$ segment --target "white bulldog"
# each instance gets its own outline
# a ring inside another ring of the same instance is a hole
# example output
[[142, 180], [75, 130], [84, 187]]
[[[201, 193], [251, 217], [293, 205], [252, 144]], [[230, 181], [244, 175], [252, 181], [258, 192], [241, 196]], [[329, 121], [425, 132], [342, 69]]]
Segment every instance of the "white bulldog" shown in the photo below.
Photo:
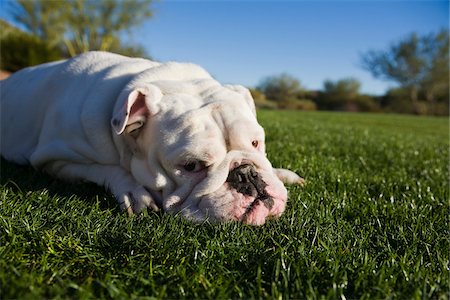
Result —
[[90, 52], [66, 61], [55, 62], [25, 69], [1, 82], [1, 155], [6, 159], [21, 164], [28, 164], [61, 178], [86, 180], [105, 186], [115, 195], [122, 209], [130, 214], [137, 213], [148, 207], [157, 210], [162, 207], [166, 212], [178, 213], [194, 221], [210, 220], [217, 221], [237, 220], [250, 224], [263, 224], [267, 218], [280, 216], [285, 209], [287, 192], [280, 179], [288, 183], [303, 183], [302, 179], [293, 172], [282, 169], [273, 169], [265, 154], [264, 130], [257, 122], [253, 100], [248, 90], [241, 86], [221, 85], [200, 67], [192, 64], [170, 62], [164, 64], [143, 59], [126, 57], [104, 52]]

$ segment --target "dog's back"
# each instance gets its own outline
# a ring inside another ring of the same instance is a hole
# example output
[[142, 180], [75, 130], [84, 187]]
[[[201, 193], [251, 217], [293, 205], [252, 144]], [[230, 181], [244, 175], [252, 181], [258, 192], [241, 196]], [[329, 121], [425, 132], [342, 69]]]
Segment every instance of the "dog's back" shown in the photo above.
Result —
[[[1, 153], [4, 158], [23, 164], [28, 163], [28, 159], [38, 141], [40, 129], [45, 115], [43, 112], [51, 105], [51, 101], [44, 101], [45, 94], [50, 98], [52, 93], [57, 88], [57, 84], [53, 82], [54, 75], [62, 66], [64, 62], [56, 62], [28, 68], [20, 71], [14, 74], [7, 79], [0, 82], [0, 117], [1, 125], [0, 129], [1, 139]], [[47, 91], [43, 95], [43, 88]]]
[[[1, 138], [0, 153], [6, 159], [22, 164], [36, 164], [43, 159], [37, 155], [34, 162], [32, 156], [42, 147], [52, 147], [56, 149], [59, 145], [57, 135], [61, 132], [71, 132], [75, 138], [79, 129], [79, 119], [85, 117], [82, 110], [89, 110], [92, 114], [96, 114], [92, 107], [104, 110], [112, 110], [116, 97], [120, 90], [135, 74], [160, 64], [149, 60], [130, 58], [103, 52], [90, 52], [68, 60], [50, 63], [24, 69], [14, 74], [7, 79], [0, 82], [0, 130]], [[109, 120], [98, 120], [99, 126], [109, 126]], [[98, 113], [98, 117], [109, 115], [104, 113]], [[44, 127], [46, 136], [41, 136]], [[60, 127], [68, 127], [63, 131]]]

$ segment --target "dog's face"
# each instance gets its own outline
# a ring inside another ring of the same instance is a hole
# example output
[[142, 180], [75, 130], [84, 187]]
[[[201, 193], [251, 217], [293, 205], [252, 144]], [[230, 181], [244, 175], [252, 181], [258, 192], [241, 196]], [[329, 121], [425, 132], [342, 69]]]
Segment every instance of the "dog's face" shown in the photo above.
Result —
[[199, 221], [207, 219], [219, 221], [236, 220], [251, 224], [263, 224], [268, 217], [279, 217], [284, 210], [287, 199], [287, 192], [283, 184], [276, 176], [265, 154], [264, 131], [256, 120], [254, 104], [250, 94], [245, 88], [238, 86], [221, 86], [216, 81], [209, 79], [195, 82], [162, 82], [147, 84], [124, 93], [125, 99], [121, 109], [116, 111], [112, 123], [115, 130], [123, 139], [131, 155], [126, 161], [133, 176], [138, 182], [151, 191], [153, 197], [166, 211], [179, 213], [191, 219]]

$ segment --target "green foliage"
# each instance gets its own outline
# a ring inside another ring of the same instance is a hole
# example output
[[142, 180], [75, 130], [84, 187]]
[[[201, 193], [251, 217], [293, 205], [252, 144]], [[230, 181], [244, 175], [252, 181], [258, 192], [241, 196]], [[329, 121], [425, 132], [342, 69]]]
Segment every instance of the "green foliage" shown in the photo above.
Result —
[[9, 2], [10, 7], [10, 11], [15, 21], [23, 26], [27, 31], [29, 33], [47, 42], [50, 47], [55, 47], [63, 41], [63, 36], [65, 32], [65, 19], [67, 14], [71, 12], [66, 2], [65, 1], [25, 0], [17, 0], [14, 2]]
[[[48, 48], [58, 50], [60, 56], [74, 56], [84, 52], [93, 50], [108, 51], [131, 56], [147, 56], [144, 49], [139, 46], [124, 44], [119, 37], [120, 33], [128, 32], [134, 27], [152, 16], [151, 0], [78, 0], [56, 1], [36, 0], [32, 1], [26, 0], [18, 0], [10, 3], [10, 11], [15, 20], [25, 28], [33, 36], [46, 43]], [[1, 48], [11, 52], [15, 51], [14, 45], [4, 44]], [[41, 46], [34, 51], [41, 51]], [[37, 53], [39, 57], [45, 54]]]
[[441, 95], [439, 98], [435, 98], [436, 101], [426, 101], [426, 93], [422, 91], [419, 94], [419, 99], [421, 99], [416, 102], [416, 106], [414, 108], [409, 98], [409, 90], [402, 88], [394, 88], [390, 89], [382, 99], [381, 103], [383, 111], [389, 112], [406, 113], [411, 114], [413, 113], [421, 115], [435, 115], [448, 116], [449, 112], [449, 107], [448, 96]]
[[357, 96], [359, 93], [360, 88], [361, 84], [360, 83], [357, 79], [353, 78], [345, 78], [334, 82], [330, 80], [326, 80], [324, 83], [324, 93], [326, 93], [332, 95], [343, 95], [350, 98]]
[[317, 101], [320, 108], [330, 110], [353, 111], [359, 111], [372, 112], [379, 111], [380, 109], [372, 97], [360, 94], [360, 83], [357, 79], [351, 78], [347, 78], [336, 81], [325, 80], [323, 91], [318, 98]]
[[368, 95], [361, 95], [355, 99], [355, 102], [359, 109], [358, 111], [365, 112], [382, 112], [382, 110], [379, 105], [376, 98]]
[[184, 298], [218, 299], [229, 298], [304, 299], [308, 298], [357, 299], [449, 299], [449, 258], [448, 213], [449, 209], [448, 118], [435, 118], [387, 115], [323, 113], [304, 113], [289, 111], [259, 111], [259, 119], [266, 129], [268, 155], [274, 166], [291, 168], [306, 177], [306, 187], [289, 186], [290, 199], [284, 216], [261, 227], [245, 226], [239, 223], [194, 225], [179, 217], [161, 213], [146, 213], [140, 217], [129, 218], [120, 213], [114, 199], [101, 188], [85, 183], [76, 184], [59, 181], [26, 167], [21, 167], [2, 161], [1, 168], [0, 225], [0, 279], [2, 298], [34, 299], [49, 298], [138, 298], [147, 297], [177, 299]]
[[[151, 0], [129, 0], [125, 1], [119, 0], [105, 0], [101, 1], [83, 0], [70, 0], [69, 2], [72, 8], [71, 12], [66, 16], [67, 20], [68, 32], [69, 38], [65, 38], [65, 43], [71, 56], [91, 50], [96, 50], [116, 52], [129, 52], [121, 44], [117, 34], [123, 31], [128, 31], [133, 27], [140, 24], [153, 15], [150, 9]], [[141, 47], [139, 52], [144, 51]]]
[[408, 90], [413, 109], [415, 113], [420, 113], [419, 92], [424, 93], [427, 101], [430, 102], [430, 106], [433, 110], [436, 98], [444, 98], [445, 103], [449, 101], [449, 31], [446, 29], [434, 34], [419, 36], [416, 34], [412, 34], [408, 37], [392, 45], [386, 51], [370, 51], [362, 56], [362, 66], [371, 73], [374, 77], [396, 82], [404, 89]]
[[263, 92], [260, 91], [256, 89], [249, 89], [253, 99], [254, 99], [255, 105], [255, 106], [259, 108], [270, 109], [274, 109], [278, 108], [278, 106], [276, 102], [268, 100]]
[[418, 34], [413, 34], [406, 39], [394, 44], [386, 51], [370, 51], [362, 57], [363, 66], [372, 73], [375, 77], [389, 80], [393, 80], [405, 86], [412, 86], [418, 84], [424, 74], [425, 61], [420, 56], [423, 51]]
[[257, 89], [264, 93], [267, 98], [272, 101], [279, 102], [285, 102], [297, 97], [297, 96], [302, 90], [299, 80], [288, 74], [285, 73], [280, 75], [275, 76], [271, 76], [264, 78], [258, 86]]
[[[277, 108], [286, 109], [290, 109], [312, 111], [317, 109], [316, 103], [303, 97], [308, 93], [301, 86], [299, 80], [288, 74], [285, 73], [277, 76], [270, 76], [263, 79], [256, 89], [257, 93], [253, 92], [259, 100], [255, 100], [258, 107], [269, 108], [271, 107], [266, 104], [269, 102]], [[263, 101], [260, 94], [264, 95], [264, 103]]]
[[317, 110], [317, 106], [316, 103], [308, 99], [301, 99], [291, 98], [279, 103], [279, 108], [285, 109], [289, 109], [307, 111], [313, 111]]
[[0, 52], [1, 56], [0, 63], [0, 69], [12, 72], [17, 71], [27, 66], [32, 66], [51, 61], [58, 60], [62, 58], [59, 50], [50, 46], [48, 43], [35, 36], [17, 30], [2, 21], [0, 28], [5, 31], [0, 37]]
[[308, 111], [313, 111], [317, 109], [315, 102], [307, 99], [298, 99], [294, 97], [284, 99], [283, 101], [272, 101], [267, 99], [265, 94], [261, 91], [257, 89], [249, 89], [255, 102], [256, 107], [260, 108], [269, 109], [290, 109]]

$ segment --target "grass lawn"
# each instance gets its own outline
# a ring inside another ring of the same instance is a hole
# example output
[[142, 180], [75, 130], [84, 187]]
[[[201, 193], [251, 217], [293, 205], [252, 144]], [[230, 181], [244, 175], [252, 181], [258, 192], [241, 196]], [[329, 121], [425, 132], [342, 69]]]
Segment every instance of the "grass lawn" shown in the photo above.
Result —
[[67, 184], [30, 169], [1, 161], [0, 233], [0, 270], [1, 298], [133, 298], [145, 296], [160, 298], [335, 298], [426, 298], [449, 299], [449, 119], [388, 115], [259, 111], [259, 119], [266, 129], [268, 155], [274, 166], [293, 169], [306, 178], [308, 183], [304, 188], [289, 186], [290, 199], [285, 214], [261, 227], [246, 226], [238, 223], [194, 225], [176, 216], [150, 212], [140, 217], [129, 218], [121, 214], [113, 198], [96, 185], [81, 183]]

